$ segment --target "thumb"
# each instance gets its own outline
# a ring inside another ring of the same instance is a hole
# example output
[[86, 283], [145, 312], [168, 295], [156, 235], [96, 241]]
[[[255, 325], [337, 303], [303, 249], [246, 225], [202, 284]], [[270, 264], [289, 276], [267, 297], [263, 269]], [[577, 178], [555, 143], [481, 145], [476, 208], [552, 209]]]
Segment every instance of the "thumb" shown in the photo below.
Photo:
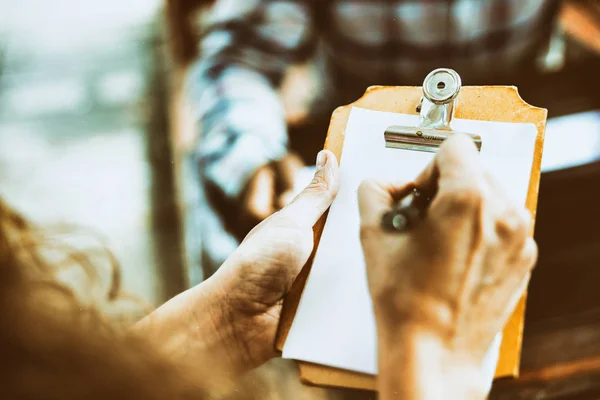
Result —
[[317, 221], [330, 206], [339, 188], [339, 169], [336, 157], [330, 150], [323, 150], [318, 154], [317, 161], [317, 168], [314, 176], [310, 184], [295, 197], [292, 202], [282, 209], [278, 214], [295, 225], [302, 226], [313, 226]]

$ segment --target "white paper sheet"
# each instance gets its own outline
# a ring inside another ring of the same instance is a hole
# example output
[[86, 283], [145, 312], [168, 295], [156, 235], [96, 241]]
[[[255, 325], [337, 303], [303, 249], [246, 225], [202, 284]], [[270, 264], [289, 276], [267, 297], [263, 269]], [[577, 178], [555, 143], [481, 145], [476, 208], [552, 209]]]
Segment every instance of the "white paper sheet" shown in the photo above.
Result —
[[[351, 111], [347, 126], [340, 167], [340, 190], [332, 205], [296, 315], [283, 349], [283, 357], [311, 362], [369, 374], [377, 374], [377, 359], [375, 322], [367, 284], [364, 260], [359, 238], [359, 218], [356, 192], [360, 182], [366, 178], [413, 180], [435, 155], [431, 153], [386, 148], [383, 133], [389, 125], [415, 126], [418, 122], [417, 116], [367, 110], [355, 107]], [[515, 202], [525, 205], [537, 131], [534, 124], [501, 123], [455, 119], [451, 124], [455, 130], [481, 134], [483, 144], [481, 152], [484, 161]], [[491, 379], [496, 365], [498, 348], [500, 341], [496, 340], [483, 368]]]

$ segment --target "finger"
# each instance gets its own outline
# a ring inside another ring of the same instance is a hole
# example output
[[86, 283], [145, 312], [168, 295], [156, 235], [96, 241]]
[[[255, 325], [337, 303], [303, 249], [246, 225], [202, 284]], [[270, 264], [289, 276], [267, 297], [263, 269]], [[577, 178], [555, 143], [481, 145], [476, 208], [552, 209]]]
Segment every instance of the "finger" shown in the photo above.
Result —
[[537, 246], [533, 238], [527, 238], [520, 251], [509, 254], [505, 262], [490, 262], [484, 267], [481, 275], [481, 279], [486, 282], [486, 286], [505, 286], [514, 288], [518, 284], [526, 277], [530, 275], [536, 263], [538, 251]]
[[[488, 194], [490, 190], [485, 179], [485, 169], [473, 142], [466, 134], [454, 134], [442, 144], [439, 151], [433, 161], [419, 176], [416, 181], [416, 186], [434, 197], [428, 212], [430, 222], [434, 224], [435, 229], [449, 232], [467, 228], [474, 223], [473, 219], [481, 216], [481, 209], [483, 205], [487, 205]], [[467, 235], [471, 230], [462, 232]], [[498, 215], [494, 213], [494, 218]]]
[[528, 287], [531, 275], [532, 274], [528, 273], [520, 280], [514, 289], [506, 300], [504, 311], [500, 320], [500, 326], [503, 327], [505, 326], [508, 320], [515, 310], [517, 306], [523, 297]]
[[512, 276], [520, 280], [524, 276], [531, 273], [535, 266], [538, 255], [538, 248], [534, 238], [527, 238], [519, 252], [514, 253], [514, 255], [507, 257], [506, 261], [502, 263], [489, 263], [493, 266], [485, 273], [494, 276], [496, 280], [502, 280]]
[[415, 180], [416, 186], [420, 189], [433, 193], [443, 190], [453, 190], [456, 186], [463, 187], [476, 187], [482, 179], [483, 175], [483, 170], [478, 152], [472, 140], [466, 134], [455, 133], [441, 145], [440, 149], [432, 161]]
[[274, 212], [274, 206], [275, 174], [273, 169], [269, 166], [264, 166], [258, 170], [251, 180], [247, 192], [244, 204], [244, 208], [249, 216], [258, 220], [259, 221], [265, 219]]
[[[505, 271], [500, 275], [500, 279], [506, 279], [514, 282], [506, 282], [510, 285], [515, 285], [511, 296], [509, 297], [507, 310], [509, 313], [506, 318], [513, 312], [519, 300], [521, 299], [527, 288], [531, 277], [531, 273], [535, 265], [537, 259], [538, 251], [535, 241], [530, 237], [527, 241], [521, 254], [521, 260], [517, 264], [519, 269], [515, 271]], [[511, 275], [512, 272], [514, 279], [508, 279], [505, 274]]]
[[[490, 190], [489, 197], [495, 204], [501, 218], [507, 216], [509, 220], [507, 233], [525, 231], [526, 236], [533, 236], [533, 217], [530, 211], [524, 207], [522, 203], [517, 202], [508, 195], [508, 191], [490, 171], [485, 171], [485, 179]], [[503, 232], [498, 232], [499, 236], [502, 237]]]
[[[495, 230], [498, 237], [504, 244], [508, 253], [513, 253], [517, 255], [521, 253], [532, 230], [533, 221], [529, 211], [523, 207], [514, 206], [510, 201], [506, 200], [495, 206], [499, 209], [498, 217], [495, 224]], [[494, 192], [491, 197], [500, 194]]]
[[528, 238], [525, 243], [525, 244], [521, 253], [521, 259], [525, 267], [529, 273], [533, 270], [536, 264], [539, 252], [536, 242], [533, 238]]
[[280, 211], [280, 216], [295, 225], [302, 226], [306, 225], [313, 226], [331, 204], [339, 188], [339, 169], [337, 160], [334, 154], [328, 150], [323, 150], [318, 154], [317, 161], [317, 169], [311, 183], [294, 198], [291, 203]]
[[394, 183], [372, 180], [365, 180], [360, 185], [358, 191], [358, 199], [360, 218], [362, 226], [376, 226], [380, 224], [382, 216], [385, 212], [390, 210], [400, 199], [408, 194], [414, 187], [414, 183], [410, 182], [400, 182]]

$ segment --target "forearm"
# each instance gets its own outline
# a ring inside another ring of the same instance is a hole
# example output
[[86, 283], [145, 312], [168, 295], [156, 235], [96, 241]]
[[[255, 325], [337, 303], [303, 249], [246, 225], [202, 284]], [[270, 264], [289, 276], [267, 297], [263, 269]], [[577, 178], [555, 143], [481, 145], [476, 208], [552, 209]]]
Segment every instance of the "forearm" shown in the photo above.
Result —
[[235, 330], [222, 298], [212, 281], [208, 280], [201, 284], [182, 293], [169, 301], [132, 327], [132, 333], [148, 341], [180, 368], [182, 373], [192, 374], [207, 383], [207, 388], [213, 390], [224, 384], [237, 378], [253, 366], [246, 358], [245, 345]]
[[397, 329], [379, 329], [379, 371], [377, 384], [381, 400], [396, 399], [408, 400], [417, 399], [445, 399], [452, 398], [474, 400], [484, 399], [486, 394], [481, 385], [478, 366], [469, 360], [461, 359], [460, 355], [452, 354], [438, 337], [422, 329], [414, 327], [404, 327]]

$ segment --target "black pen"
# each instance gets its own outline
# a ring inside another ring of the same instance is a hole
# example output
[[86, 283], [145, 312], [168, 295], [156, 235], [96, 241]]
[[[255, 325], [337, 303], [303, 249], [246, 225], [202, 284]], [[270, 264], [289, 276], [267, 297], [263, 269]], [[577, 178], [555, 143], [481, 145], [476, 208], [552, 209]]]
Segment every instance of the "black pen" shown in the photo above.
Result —
[[392, 209], [384, 214], [382, 218], [382, 226], [386, 231], [403, 232], [409, 230], [416, 226], [424, 216], [431, 201], [431, 197], [415, 187], [412, 192], [406, 196]]

